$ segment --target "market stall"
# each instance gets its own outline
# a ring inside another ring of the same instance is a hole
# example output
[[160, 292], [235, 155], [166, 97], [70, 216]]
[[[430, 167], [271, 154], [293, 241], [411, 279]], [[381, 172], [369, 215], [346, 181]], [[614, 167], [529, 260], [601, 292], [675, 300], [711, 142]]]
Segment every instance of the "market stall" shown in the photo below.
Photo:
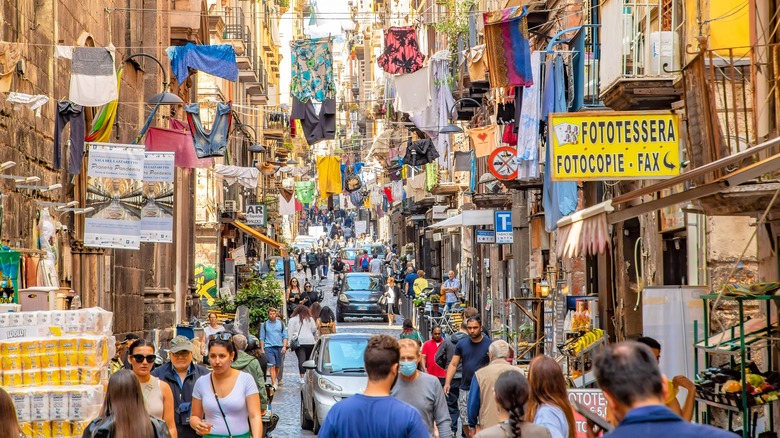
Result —
[[60, 438], [81, 437], [87, 424], [98, 415], [102, 403], [109, 374], [108, 365], [115, 352], [115, 341], [112, 335], [112, 313], [99, 308], [73, 310], [0, 313], [0, 371], [3, 387], [10, 395], [15, 405], [22, 432], [28, 436]]

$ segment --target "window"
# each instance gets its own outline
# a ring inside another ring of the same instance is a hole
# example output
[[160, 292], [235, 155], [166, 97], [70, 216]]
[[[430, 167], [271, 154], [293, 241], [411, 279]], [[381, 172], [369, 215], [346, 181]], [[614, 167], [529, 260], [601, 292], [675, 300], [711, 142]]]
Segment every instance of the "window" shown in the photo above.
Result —
[[322, 354], [321, 373], [326, 374], [359, 373], [365, 373], [364, 362], [364, 354], [368, 340], [367, 338], [330, 338], [326, 340], [322, 350]]
[[381, 290], [381, 282], [379, 276], [360, 275], [356, 276], [352, 275], [348, 275], [345, 280], [344, 290], [347, 291], [351, 290], [370, 291], [376, 291]]

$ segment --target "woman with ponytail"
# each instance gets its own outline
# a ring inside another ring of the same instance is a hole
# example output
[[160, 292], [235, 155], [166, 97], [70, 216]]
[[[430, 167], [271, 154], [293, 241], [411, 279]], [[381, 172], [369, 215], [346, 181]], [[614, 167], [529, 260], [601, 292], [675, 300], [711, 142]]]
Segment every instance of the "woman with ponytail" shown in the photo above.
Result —
[[551, 438], [551, 434], [548, 429], [525, 421], [525, 412], [524, 407], [529, 397], [530, 388], [527, 379], [520, 373], [512, 371], [506, 371], [497, 378], [494, 391], [500, 423], [483, 430], [476, 434], [474, 438]]

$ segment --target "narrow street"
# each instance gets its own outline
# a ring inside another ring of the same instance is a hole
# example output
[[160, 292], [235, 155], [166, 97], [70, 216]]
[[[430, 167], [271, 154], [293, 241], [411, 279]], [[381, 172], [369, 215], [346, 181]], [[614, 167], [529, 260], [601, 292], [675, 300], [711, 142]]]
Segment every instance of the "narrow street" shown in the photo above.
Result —
[[[298, 366], [295, 354], [287, 353], [285, 359], [283, 386], [279, 387], [272, 405], [272, 410], [280, 416], [280, 421], [275, 431], [270, 434], [273, 438], [282, 438], [299, 436], [304, 437], [317, 436], [310, 431], [300, 429], [300, 395], [301, 385], [298, 381], [299, 376], [297, 372]], [[341, 333], [355, 333], [386, 334], [396, 337], [400, 334], [400, 325], [395, 325], [388, 327], [387, 323], [374, 319], [359, 320], [355, 319], [347, 319], [346, 323], [339, 323], [337, 330]], [[321, 283], [324, 295], [323, 306], [328, 306], [335, 310], [336, 298], [332, 294], [332, 283], [330, 278]]]

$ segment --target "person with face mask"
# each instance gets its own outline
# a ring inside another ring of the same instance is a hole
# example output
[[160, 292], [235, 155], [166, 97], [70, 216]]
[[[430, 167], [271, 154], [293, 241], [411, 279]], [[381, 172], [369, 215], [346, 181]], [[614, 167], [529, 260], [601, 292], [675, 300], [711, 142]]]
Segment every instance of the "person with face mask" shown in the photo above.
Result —
[[417, 368], [420, 358], [420, 350], [417, 342], [410, 339], [403, 339], [399, 341], [400, 351], [400, 377], [391, 391], [392, 396], [412, 406], [418, 411], [427, 427], [430, 438], [435, 436], [434, 423], [439, 432], [439, 438], [452, 438], [451, 420], [446, 401], [446, 397], [438, 378], [422, 372]]

